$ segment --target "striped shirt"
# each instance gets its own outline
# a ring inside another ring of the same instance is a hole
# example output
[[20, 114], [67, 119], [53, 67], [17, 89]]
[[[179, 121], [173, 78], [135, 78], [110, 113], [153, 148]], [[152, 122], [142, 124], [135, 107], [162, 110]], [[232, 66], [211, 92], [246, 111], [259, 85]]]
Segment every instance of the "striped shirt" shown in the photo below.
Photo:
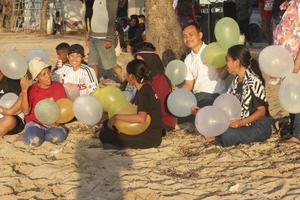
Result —
[[58, 77], [59, 80], [62, 84], [67, 83], [77, 84], [79, 89], [80, 89], [80, 95], [89, 94], [98, 87], [98, 81], [96, 77], [95, 71], [87, 65], [81, 64], [80, 68], [77, 70], [75, 72], [70, 64], [65, 65], [54, 72], [54, 76]]

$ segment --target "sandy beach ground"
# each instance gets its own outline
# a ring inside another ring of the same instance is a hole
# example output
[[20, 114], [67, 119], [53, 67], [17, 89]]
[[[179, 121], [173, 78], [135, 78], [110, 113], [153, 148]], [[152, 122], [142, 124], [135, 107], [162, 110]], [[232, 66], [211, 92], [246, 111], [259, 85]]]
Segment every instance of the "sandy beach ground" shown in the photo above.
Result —
[[[300, 199], [300, 153], [299, 146], [283, 144], [278, 142], [278, 135], [275, 131], [272, 137], [266, 142], [227, 148], [221, 147], [206, 143], [200, 135], [183, 130], [170, 133], [163, 139], [162, 145], [158, 148], [143, 150], [104, 150], [97, 137], [96, 130], [100, 127], [90, 127], [74, 121], [66, 126], [72, 131], [64, 144], [56, 145], [45, 142], [41, 147], [33, 148], [26, 145], [21, 141], [19, 135], [7, 136], [0, 140], [0, 200], [27, 199], [55, 199], [100, 200], [104, 199], [113, 200], [125, 199], [132, 200], [167, 200], [174, 199], [179, 200], [204, 199], [208, 200], [219, 199]], [[82, 36], [40, 36], [36, 34], [0, 34], [0, 54], [9, 49], [15, 48], [24, 55], [33, 48], [43, 48], [49, 52], [51, 63], [55, 64], [55, 47], [59, 42], [83, 43]], [[277, 98], [278, 86], [268, 86], [267, 90], [271, 113], [276, 118], [280, 118], [286, 115], [279, 105]], [[119, 58], [119, 63], [124, 66], [129, 59], [127, 54], [122, 54]], [[253, 49], [253, 53], [258, 53], [260, 49]]]

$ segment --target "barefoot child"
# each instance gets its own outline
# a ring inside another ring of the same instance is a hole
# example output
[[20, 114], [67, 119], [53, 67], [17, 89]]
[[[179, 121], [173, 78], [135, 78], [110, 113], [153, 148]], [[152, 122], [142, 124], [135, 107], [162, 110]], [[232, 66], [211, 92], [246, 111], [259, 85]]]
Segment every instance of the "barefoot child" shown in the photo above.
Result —
[[242, 45], [236, 45], [228, 49], [226, 60], [227, 62], [227, 69], [230, 74], [236, 74], [235, 78], [232, 83], [227, 93], [235, 95], [240, 100], [242, 108], [241, 119], [230, 121], [230, 128], [223, 134], [217, 137], [217, 141], [223, 146], [229, 146], [241, 144], [246, 144], [254, 142], [260, 142], [264, 141], [270, 137], [272, 132], [271, 123], [270, 119], [268, 117], [268, 104], [266, 99], [264, 83], [265, 83], [257, 62], [252, 58], [248, 49]]
[[[30, 61], [29, 66], [29, 70], [32, 76], [32, 79], [36, 81], [29, 88], [29, 81], [25, 78], [21, 79], [22, 97], [22, 109], [25, 116], [25, 133], [22, 139], [27, 143], [33, 146], [38, 146], [42, 144], [44, 140], [57, 144], [62, 142], [66, 139], [67, 135], [67, 131], [63, 127], [50, 124], [45, 125], [38, 121], [35, 115], [34, 110], [37, 103], [41, 100], [48, 98], [52, 99], [56, 101], [62, 98], [66, 98], [66, 94], [64, 89], [62, 85], [58, 82], [51, 82], [51, 66], [47, 64], [39, 58], [35, 58]], [[33, 138], [37, 139], [33, 142], [31, 141]]]

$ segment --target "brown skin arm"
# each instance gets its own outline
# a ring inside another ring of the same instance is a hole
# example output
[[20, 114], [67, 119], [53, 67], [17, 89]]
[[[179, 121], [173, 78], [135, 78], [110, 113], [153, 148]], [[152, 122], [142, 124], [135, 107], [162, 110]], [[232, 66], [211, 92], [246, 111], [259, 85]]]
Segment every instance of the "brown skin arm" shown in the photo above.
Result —
[[184, 86], [183, 87], [189, 91], [191, 91], [193, 88], [194, 84], [194, 80], [185, 80]]
[[23, 77], [20, 82], [21, 88], [21, 95], [20, 95], [22, 100], [21, 101], [21, 109], [24, 114], [25, 115], [29, 114], [30, 110], [30, 108], [28, 100], [28, 94], [29, 82], [27, 78], [28, 77]]
[[229, 126], [232, 128], [238, 128], [244, 126], [249, 123], [253, 122], [264, 116], [266, 113], [266, 108], [263, 106], [259, 106], [255, 112], [251, 115], [248, 117], [243, 119], [233, 120], [231, 121]]
[[299, 50], [295, 60], [294, 65], [294, 73], [298, 73], [300, 70], [300, 52]]

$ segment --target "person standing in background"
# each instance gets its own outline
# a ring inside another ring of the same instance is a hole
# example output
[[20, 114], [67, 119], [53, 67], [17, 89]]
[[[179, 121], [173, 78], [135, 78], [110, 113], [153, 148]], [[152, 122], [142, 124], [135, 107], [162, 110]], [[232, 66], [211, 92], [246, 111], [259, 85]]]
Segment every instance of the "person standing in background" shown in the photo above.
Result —
[[247, 42], [251, 43], [249, 35], [249, 30], [248, 30], [250, 19], [250, 17], [252, 13], [252, 1], [250, 0], [244, 0], [242, 1], [236, 1], [236, 10], [237, 20], [240, 30], [241, 34], [244, 35]]
[[259, 3], [260, 10], [262, 22], [262, 30], [265, 35], [268, 44], [271, 45], [273, 44], [273, 36], [272, 19], [272, 11], [274, 0], [260, 0]]
[[[86, 38], [89, 48], [89, 52], [88, 63], [94, 70], [96, 74], [98, 79], [101, 77], [115, 79], [114, 72], [118, 72], [120, 68], [117, 64], [116, 53], [115, 55], [116, 38], [115, 23], [118, 5], [118, 1], [104, 0], [86, 0], [86, 17], [89, 13], [89, 18], [90, 23], [87, 23], [87, 34]], [[122, 79], [122, 73], [115, 74], [119, 78], [117, 79]]]

